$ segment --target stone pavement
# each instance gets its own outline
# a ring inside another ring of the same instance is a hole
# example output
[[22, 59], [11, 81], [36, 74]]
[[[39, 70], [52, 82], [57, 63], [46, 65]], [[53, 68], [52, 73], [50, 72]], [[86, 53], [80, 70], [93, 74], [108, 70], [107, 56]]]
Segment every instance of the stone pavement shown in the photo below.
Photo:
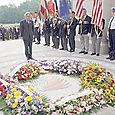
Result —
[[[65, 51], [58, 50], [54, 49], [51, 47], [43, 46], [43, 44], [37, 45], [33, 43], [33, 57], [38, 60], [42, 60], [47, 59], [47, 60], [64, 59], [72, 59], [79, 60], [84, 63], [95, 63], [99, 64], [103, 66], [109, 71], [113, 73], [115, 76], [115, 60], [113, 61], [106, 60], [107, 55], [100, 55], [99, 57], [95, 56], [91, 56], [90, 53], [90, 51], [88, 55], [80, 54], [79, 53], [80, 50], [77, 50], [76, 48], [76, 52], [72, 53]], [[12, 68], [22, 63], [28, 62], [27, 61], [24, 54], [24, 47], [23, 42], [20, 38], [20, 40], [0, 41], [0, 72], [4, 74], [9, 73]], [[99, 112], [93, 115], [114, 115], [115, 113], [115, 112], [114, 108], [109, 107], [101, 110], [99, 110]], [[2, 113], [0, 113], [0, 115], [2, 115]]]

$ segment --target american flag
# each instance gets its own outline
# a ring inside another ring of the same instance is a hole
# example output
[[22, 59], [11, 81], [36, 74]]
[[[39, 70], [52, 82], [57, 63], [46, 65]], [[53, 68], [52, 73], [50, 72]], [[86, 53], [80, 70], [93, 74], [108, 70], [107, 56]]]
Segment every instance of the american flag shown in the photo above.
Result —
[[86, 0], [77, 0], [76, 5], [76, 16], [81, 19], [83, 18], [83, 11], [82, 13], [83, 6], [83, 2]]
[[102, 8], [103, 4], [103, 0], [93, 0], [93, 6], [92, 19], [91, 23], [97, 25], [102, 31], [102, 20], [103, 12]]

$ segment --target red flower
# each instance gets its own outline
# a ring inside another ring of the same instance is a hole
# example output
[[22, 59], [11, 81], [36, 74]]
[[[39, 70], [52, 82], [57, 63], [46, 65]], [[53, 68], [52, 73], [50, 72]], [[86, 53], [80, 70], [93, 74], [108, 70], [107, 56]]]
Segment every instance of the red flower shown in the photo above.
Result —
[[1, 86], [0, 84], [0, 91], [3, 92], [4, 90], [4, 86]]
[[0, 85], [2, 85], [2, 82], [0, 82]]
[[18, 80], [21, 80], [22, 78], [22, 76], [20, 75], [18, 75]]
[[28, 76], [24, 75], [24, 79], [27, 80], [28, 80]]
[[26, 70], [26, 74], [30, 74], [30, 70]]

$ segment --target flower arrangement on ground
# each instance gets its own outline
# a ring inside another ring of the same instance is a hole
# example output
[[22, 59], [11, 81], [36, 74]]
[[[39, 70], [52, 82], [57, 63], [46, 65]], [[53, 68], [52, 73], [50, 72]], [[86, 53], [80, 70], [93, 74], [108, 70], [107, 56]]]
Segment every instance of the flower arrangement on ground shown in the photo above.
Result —
[[104, 96], [105, 100], [106, 98], [107, 103], [112, 104], [112, 106], [115, 106], [114, 99], [115, 101], [115, 80], [113, 80], [113, 76], [110, 72], [106, 72], [105, 68], [96, 64], [90, 64], [84, 67], [83, 68], [82, 75], [80, 76], [81, 80], [81, 85], [82, 83], [83, 88], [88, 88], [92, 89], [95, 88], [99, 90], [102, 90], [102, 92]]
[[103, 96], [98, 94], [99, 93], [91, 93], [93, 94], [86, 95], [82, 97], [79, 97], [75, 99], [71, 100], [67, 102], [62, 105], [57, 105], [56, 103], [54, 104], [47, 103], [44, 107], [45, 107], [44, 110], [45, 112], [46, 110], [47, 114], [62, 115], [60, 114], [67, 115], [75, 115], [91, 113], [91, 112], [96, 111], [100, 108], [101, 108], [106, 105], [106, 103]]
[[80, 75], [82, 72], [82, 66], [80, 62], [75, 60], [59, 60], [52, 62], [52, 64], [51, 64], [53, 69], [52, 69], [54, 72], [63, 73], [67, 75]]
[[32, 78], [37, 77], [40, 71], [39, 67], [37, 65], [29, 63], [27, 63], [27, 64], [23, 66], [14, 74], [13, 78], [17, 78], [19, 80], [27, 80]]
[[[19, 114], [24, 115], [31, 115], [35, 114], [33, 115], [40, 113], [38, 112], [42, 111], [43, 108], [42, 103], [42, 99], [39, 94], [35, 93], [37, 92], [34, 92], [33, 88], [29, 87], [25, 90], [25, 91], [18, 87], [14, 85], [10, 85], [7, 89], [7, 94], [5, 100], [8, 107], [11, 111], [14, 114], [19, 115], [17, 114], [21, 115]], [[28, 93], [29, 91], [29, 95]]]

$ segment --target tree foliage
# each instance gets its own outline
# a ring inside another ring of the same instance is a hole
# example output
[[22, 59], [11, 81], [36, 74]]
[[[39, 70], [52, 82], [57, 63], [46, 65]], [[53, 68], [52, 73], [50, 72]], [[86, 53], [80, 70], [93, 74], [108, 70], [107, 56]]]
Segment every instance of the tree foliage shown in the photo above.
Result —
[[26, 11], [37, 12], [38, 12], [38, 11], [40, 7], [40, 0], [30, 0], [32, 1], [27, 1], [22, 3], [22, 5], [21, 3], [19, 7], [18, 5], [18, 7], [13, 4], [7, 5], [9, 6], [3, 5], [5, 6], [0, 6], [0, 23], [5, 24], [11, 23], [9, 24], [14, 23], [19, 23], [22, 18], [23, 20], [23, 16]]

